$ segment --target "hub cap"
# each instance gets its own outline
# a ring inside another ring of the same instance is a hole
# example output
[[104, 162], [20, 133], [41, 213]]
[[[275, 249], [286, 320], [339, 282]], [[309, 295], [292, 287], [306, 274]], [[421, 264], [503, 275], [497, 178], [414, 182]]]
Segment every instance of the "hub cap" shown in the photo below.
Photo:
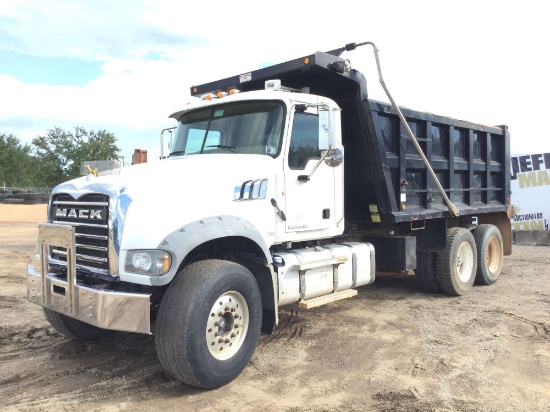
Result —
[[471, 245], [467, 242], [463, 242], [458, 249], [456, 265], [457, 263], [457, 272], [460, 280], [465, 283], [470, 279], [473, 273], [474, 257], [473, 251]]
[[501, 255], [502, 255], [501, 251], [500, 244], [497, 238], [492, 237], [489, 242], [487, 247], [486, 260], [486, 265], [489, 271], [492, 275], [497, 271], [500, 265]]
[[236, 354], [244, 342], [248, 327], [249, 319], [249, 310], [245, 299], [239, 292], [233, 291], [229, 291], [220, 296], [213, 305], [210, 311], [206, 327], [206, 341], [210, 352], [213, 357], [219, 360], [229, 359]]

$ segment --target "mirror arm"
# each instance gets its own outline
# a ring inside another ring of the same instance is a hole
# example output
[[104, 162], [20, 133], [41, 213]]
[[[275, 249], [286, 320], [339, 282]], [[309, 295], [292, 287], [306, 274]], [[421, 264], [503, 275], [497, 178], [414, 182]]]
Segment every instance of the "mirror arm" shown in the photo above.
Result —
[[325, 159], [327, 156], [332, 150], [332, 146], [330, 144], [329, 147], [322, 157], [321, 158], [316, 164], [311, 171], [309, 175], [299, 175], [298, 177], [298, 181], [303, 182], [305, 182], [304, 183], [309, 181], [311, 177], [320, 165]]

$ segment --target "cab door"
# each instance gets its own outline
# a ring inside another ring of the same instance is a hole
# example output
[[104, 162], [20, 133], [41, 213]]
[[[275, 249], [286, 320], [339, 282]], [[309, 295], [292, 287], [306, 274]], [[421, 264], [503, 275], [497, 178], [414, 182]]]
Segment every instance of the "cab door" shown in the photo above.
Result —
[[[294, 111], [291, 133], [285, 166], [285, 194], [286, 232], [306, 232], [331, 228], [335, 221], [335, 181], [334, 168], [330, 167], [323, 161], [319, 163], [324, 153], [320, 148], [320, 135], [319, 131], [320, 119], [317, 109], [308, 108], [306, 111]], [[313, 172], [317, 164], [317, 169]], [[305, 179], [309, 176], [309, 180]]]

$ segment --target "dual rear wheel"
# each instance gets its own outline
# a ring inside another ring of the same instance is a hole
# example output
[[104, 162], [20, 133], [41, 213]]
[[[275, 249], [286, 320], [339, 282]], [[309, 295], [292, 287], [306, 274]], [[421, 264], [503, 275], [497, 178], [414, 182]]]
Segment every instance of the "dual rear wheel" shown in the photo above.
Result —
[[426, 290], [434, 293], [443, 292], [450, 295], [458, 296], [468, 293], [474, 283], [485, 285], [489, 285], [495, 282], [502, 272], [503, 258], [503, 246], [501, 234], [497, 227], [493, 225], [483, 224], [478, 226], [471, 232], [467, 229], [458, 227], [448, 228], [446, 236], [446, 246], [441, 252], [431, 252], [417, 251], [417, 269], [416, 274], [420, 284]]

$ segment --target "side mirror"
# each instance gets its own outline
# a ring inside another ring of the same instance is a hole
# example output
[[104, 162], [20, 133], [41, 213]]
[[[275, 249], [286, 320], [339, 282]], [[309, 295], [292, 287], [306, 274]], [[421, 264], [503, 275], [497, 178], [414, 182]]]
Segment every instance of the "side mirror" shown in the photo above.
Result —
[[337, 167], [341, 164], [343, 163], [344, 158], [344, 154], [342, 150], [338, 148], [334, 149], [332, 149], [330, 154], [327, 155], [324, 160], [326, 165], [330, 167]]
[[176, 128], [175, 126], [163, 129], [162, 130], [160, 134], [160, 159], [164, 159], [165, 158], [164, 151], [164, 141], [163, 136], [164, 138], [164, 133], [168, 131], [170, 134], [170, 139], [168, 143], [168, 148], [170, 152], [171, 150], [173, 133]]
[[334, 113], [332, 109], [328, 107], [319, 110], [319, 149], [323, 151], [323, 150], [327, 150], [330, 148], [335, 148], [336, 144], [336, 138], [334, 117]]

